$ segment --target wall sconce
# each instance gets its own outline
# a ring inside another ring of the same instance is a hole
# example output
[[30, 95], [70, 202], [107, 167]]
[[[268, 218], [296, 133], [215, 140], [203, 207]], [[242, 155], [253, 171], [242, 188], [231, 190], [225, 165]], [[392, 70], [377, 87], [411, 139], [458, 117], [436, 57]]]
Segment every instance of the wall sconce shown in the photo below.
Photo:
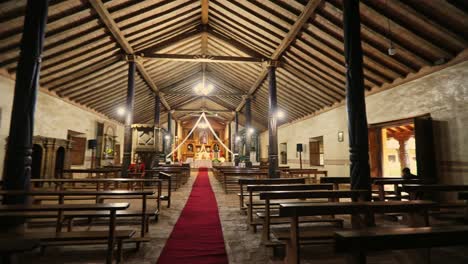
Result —
[[343, 142], [344, 140], [344, 132], [343, 131], [339, 131], [338, 134], [338, 142]]

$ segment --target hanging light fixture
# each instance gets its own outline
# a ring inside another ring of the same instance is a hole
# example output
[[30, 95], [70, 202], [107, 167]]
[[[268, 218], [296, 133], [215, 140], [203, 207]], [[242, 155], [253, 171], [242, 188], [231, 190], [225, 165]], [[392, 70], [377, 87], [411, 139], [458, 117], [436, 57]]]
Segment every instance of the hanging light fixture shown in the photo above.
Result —
[[201, 95], [205, 95], [205, 96], [212, 92], [214, 90], [214, 86], [211, 84], [207, 84], [206, 81], [205, 73], [203, 71], [202, 82], [198, 84], [194, 87], [194, 91], [198, 94]]
[[[391, 29], [390, 20], [387, 14], [387, 27], [388, 25], [387, 36], [388, 37], [390, 44], [389, 42], [388, 55], [392, 56], [396, 55], [397, 52], [395, 48], [391, 39]], [[385, 5], [387, 8], [387, 0], [385, 1]]]
[[207, 124], [205, 122], [201, 121], [200, 123], [199, 121], [198, 128], [203, 129], [207, 128]]

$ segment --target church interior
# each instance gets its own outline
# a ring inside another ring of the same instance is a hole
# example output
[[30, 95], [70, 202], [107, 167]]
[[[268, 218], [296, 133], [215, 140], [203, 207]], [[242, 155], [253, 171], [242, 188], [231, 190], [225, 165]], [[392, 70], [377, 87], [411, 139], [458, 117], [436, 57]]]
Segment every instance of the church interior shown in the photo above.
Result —
[[468, 263], [468, 9], [467, 0], [140, 0], [4, 0], [0, 2], [0, 263], [93, 263], [288, 264], [327, 263], [332, 264], [399, 263]]

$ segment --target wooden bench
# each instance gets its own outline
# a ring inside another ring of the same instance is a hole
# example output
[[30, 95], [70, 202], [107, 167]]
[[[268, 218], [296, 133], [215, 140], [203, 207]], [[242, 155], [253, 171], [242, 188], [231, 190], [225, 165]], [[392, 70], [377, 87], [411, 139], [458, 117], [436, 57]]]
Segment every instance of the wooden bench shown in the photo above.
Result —
[[244, 200], [244, 187], [248, 185], [260, 185], [281, 184], [305, 184], [305, 179], [303, 178], [278, 178], [260, 179], [256, 179], [249, 178], [245, 179], [239, 179], [238, 182], [240, 190], [239, 196], [240, 202], [240, 208], [241, 210], [245, 209]]
[[[351, 220], [352, 228], [359, 229], [375, 226], [375, 221], [374, 214], [381, 213], [407, 213], [410, 227], [428, 226], [428, 218], [427, 213], [429, 209], [433, 207], [436, 203], [429, 201], [391, 201], [389, 202], [380, 201], [376, 202], [352, 202], [330, 203], [313, 203], [280, 204], [279, 217], [289, 217], [291, 223], [290, 228], [288, 233], [282, 232], [273, 232], [278, 239], [287, 241], [286, 263], [300, 263], [300, 243], [309, 240], [333, 240], [334, 230], [309, 230], [299, 230], [299, 217], [304, 216], [331, 215], [335, 215], [346, 214], [351, 215]], [[360, 217], [364, 214], [364, 218]]]
[[[105, 198], [117, 198], [130, 199], [133, 197], [138, 197], [142, 202], [142, 206], [141, 211], [129, 210], [120, 210], [115, 214], [119, 217], [141, 217], [141, 237], [144, 237], [146, 232], [148, 231], [148, 217], [159, 215], [159, 208], [152, 210], [148, 210], [147, 203], [147, 197], [155, 194], [154, 191], [124, 191], [120, 190], [114, 191], [59, 191], [38, 190], [34, 191], [0, 191], [0, 196], [54, 196], [59, 204], [64, 204], [66, 197], [72, 196], [85, 197], [91, 198], [101, 204]], [[71, 212], [58, 211], [58, 215], [44, 214], [44, 212], [33, 214], [25, 214], [25, 217], [34, 218], [42, 218], [57, 217], [56, 231], [61, 233], [62, 227], [62, 220], [69, 220], [68, 231], [71, 231], [73, 224], [73, 219], [79, 217], [85, 217], [89, 218], [96, 217], [109, 217], [108, 212], [101, 210], [91, 211], [93, 210], [87, 210], [85, 211], [69, 211]], [[159, 198], [158, 200], [158, 207], [159, 207]]]
[[338, 190], [340, 184], [350, 184], [351, 182], [351, 181], [350, 177], [324, 177], [320, 178], [320, 183], [329, 183], [333, 184], [335, 190]]
[[153, 174], [162, 172], [171, 175], [173, 178], [173, 183], [171, 187], [173, 188], [173, 191], [178, 189], [183, 184], [187, 181], [188, 177], [190, 174], [190, 170], [184, 167], [177, 167], [173, 166], [169, 167], [159, 166], [161, 167], [156, 167], [150, 170], [147, 170], [146, 173], [153, 173]]
[[[270, 210], [272, 205], [271, 201], [274, 200], [290, 203], [295, 201], [285, 201], [288, 200], [295, 200], [300, 203], [304, 203], [306, 199], [328, 199], [328, 202], [339, 202], [339, 199], [346, 198], [356, 201], [364, 199], [369, 192], [365, 190], [332, 190], [333, 186], [329, 184], [327, 189], [319, 189], [319, 188], [308, 190], [297, 190], [293, 191], [289, 190], [277, 191], [260, 192], [260, 199], [265, 201], [265, 213], [261, 212], [257, 213], [258, 217], [263, 220], [262, 223], [262, 241], [266, 242], [270, 241], [270, 228], [271, 224], [278, 224], [289, 223], [289, 219], [281, 219], [278, 213], [274, 213]], [[300, 219], [300, 222], [330, 223], [341, 228], [343, 227], [343, 219], [335, 219], [333, 215], [327, 218], [307, 217]], [[273, 223], [272, 219], [277, 219], [277, 221]]]
[[[90, 178], [112, 178], [110, 177], [118, 178], [119, 175], [121, 171], [121, 168], [96, 168], [92, 169], [88, 168], [89, 169], [66, 169], [62, 170], [62, 178], [67, 178], [74, 179], [73, 175], [76, 174], [87, 174], [89, 179]], [[67, 175], [67, 174], [71, 176], [69, 177], [63, 177], [64, 175], [63, 174]]]
[[[118, 245], [118, 256], [121, 256], [122, 246], [122, 240], [130, 238], [134, 235], [135, 231], [133, 230], [115, 230], [116, 224], [116, 212], [119, 210], [124, 210], [129, 207], [129, 203], [111, 203], [109, 204], [68, 204], [46, 205], [0, 205], [0, 217], [23, 217], [29, 213], [34, 212], [57, 212], [58, 216], [61, 212], [80, 211], [108, 211], [110, 219], [108, 231], [96, 231], [64, 232], [27, 232], [19, 234], [17, 233], [6, 233], [0, 235], [2, 239], [7, 239], [10, 237], [39, 240], [42, 243], [57, 241], [55, 242], [75, 242], [99, 240], [100, 241], [106, 238], [108, 247], [106, 261], [107, 264], [112, 264], [115, 244], [116, 240]], [[62, 220], [57, 216], [57, 222]]]
[[[170, 200], [171, 196], [170, 187], [171, 177], [162, 176], [155, 179], [134, 179], [124, 178], [102, 179], [92, 179], [88, 178], [80, 179], [31, 179], [31, 183], [45, 183], [49, 184], [49, 186], [53, 185], [55, 190], [77, 189], [76, 184], [80, 183], [94, 186], [90, 189], [95, 189], [97, 191], [110, 189], [109, 185], [114, 185], [114, 189], [119, 189], [121, 184], [127, 184], [127, 190], [134, 189], [130, 187], [136, 183], [140, 183], [140, 189], [145, 189], [143, 184], [156, 184], [157, 191], [160, 199], [162, 200], [166, 200], [168, 204], [168, 209], [170, 206]], [[162, 181], [168, 181], [169, 183], [167, 193], [168, 193], [167, 197], [162, 195]], [[84, 188], [89, 189], [91, 188]]]
[[[437, 184], [406, 184], [402, 186], [402, 190], [409, 193], [410, 200], [420, 199], [424, 197], [424, 199], [429, 198], [435, 200], [436, 197], [433, 197], [432, 194], [444, 192], [459, 192], [468, 191], [468, 185]], [[454, 202], [439, 202], [435, 208], [430, 212], [432, 216], [437, 216], [441, 219], [444, 218], [448, 218], [448, 220], [453, 220], [453, 215], [451, 216], [449, 215], [453, 214], [453, 210], [451, 212], [450, 209], [463, 209], [466, 211], [468, 208], [468, 204], [459, 202], [452, 201]], [[465, 218], [466, 213], [461, 216], [459, 212], [456, 211], [455, 218]], [[426, 195], [430, 195], [428, 198]]]
[[0, 238], [0, 263], [5, 264], [10, 264], [17, 263], [16, 254], [22, 253], [28, 251], [32, 251], [40, 246], [40, 241], [33, 239], [26, 239], [14, 237], [9, 238]]
[[[248, 199], [247, 207], [248, 223], [253, 225], [253, 217], [254, 213], [253, 211], [255, 207], [263, 207], [267, 204], [263, 201], [266, 199], [259, 199], [259, 202], [255, 203], [253, 200], [254, 193], [258, 193], [259, 197], [261, 197], [261, 192], [276, 191], [296, 191], [303, 190], [301, 191], [314, 190], [330, 190], [334, 187], [330, 184], [272, 184], [267, 185], [247, 185]], [[256, 225], [254, 225], [254, 232], [256, 232]]]
[[309, 184], [310, 183], [315, 183], [316, 179], [316, 175], [317, 169], [294, 169], [290, 168], [292, 169], [288, 169], [286, 175], [288, 176], [286, 177], [299, 178], [306, 178]]
[[[413, 183], [416, 184], [420, 183], [424, 183], [425, 181], [421, 179], [413, 179], [395, 178], [391, 177], [393, 178], [373, 178], [372, 180], [372, 184], [377, 187], [378, 191], [378, 200], [383, 201], [387, 199], [392, 200], [400, 200], [403, 198], [408, 198], [402, 196], [399, 186], [403, 185], [404, 184], [409, 184]], [[385, 190], [385, 185], [394, 185], [393, 190], [394, 188], [393, 194], [388, 195]]]
[[371, 251], [409, 249], [466, 245], [468, 244], [468, 226], [445, 226], [443, 227], [429, 227], [407, 228], [357, 230], [351, 231], [339, 231], [335, 233], [335, 251], [338, 253], [343, 253], [347, 254], [347, 263], [352, 264], [366, 264], [366, 252]]
[[235, 171], [223, 171], [222, 174], [222, 179], [221, 183], [224, 187], [225, 193], [230, 193], [228, 192], [235, 191], [240, 192], [238, 181], [239, 179], [244, 178], [249, 178], [264, 179], [268, 177], [268, 172], [259, 170], [237, 170]]

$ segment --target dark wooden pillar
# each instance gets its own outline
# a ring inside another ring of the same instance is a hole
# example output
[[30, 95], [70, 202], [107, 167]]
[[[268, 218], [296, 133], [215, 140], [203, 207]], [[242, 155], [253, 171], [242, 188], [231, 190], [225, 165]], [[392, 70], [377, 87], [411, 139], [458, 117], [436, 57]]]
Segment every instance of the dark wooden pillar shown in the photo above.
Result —
[[131, 126], [133, 121], [134, 95], [135, 83], [135, 63], [133, 60], [129, 60], [128, 81], [127, 95], [126, 102], [126, 113], [124, 133], [124, 149], [122, 167], [122, 177], [126, 177], [128, 174], [128, 169], [131, 163], [132, 141], [132, 130]]
[[[227, 147], [228, 145], [231, 149], [232, 148], [231, 143], [232, 145], [232, 133], [231, 122], [229, 122], [228, 125], [228, 142]], [[227, 150], [226, 153], [226, 159], [227, 161], [231, 161], [232, 160], [232, 156]]]
[[269, 178], [279, 178], [278, 163], [278, 149], [277, 126], [277, 100], [276, 77], [276, 65], [270, 64], [268, 69], [269, 91], [269, 124], [268, 122], [269, 140], [268, 158], [269, 166]]
[[[3, 189], [10, 190], [28, 190], [30, 185], [32, 158], [32, 145], [34, 126], [34, 116], [39, 82], [41, 58], [47, 21], [48, 7], [48, 0], [28, 0], [26, 10], [21, 45], [21, 50], [16, 75], [16, 79], [10, 126], [5, 163], [5, 172]], [[27, 197], [14, 196], [16, 197], [5, 197], [3, 204], [21, 204], [29, 202]], [[12, 226], [23, 223], [21, 221], [5, 221], [3, 226]]]
[[251, 122], [251, 98], [247, 96], [245, 106], [245, 133], [246, 138], [245, 143], [246, 144], [245, 163], [248, 168], [252, 167], [252, 164], [250, 160], [251, 143], [251, 139], [252, 135], [249, 131], [251, 131], [252, 127]]
[[[170, 110], [169, 109], [167, 116], [167, 133], [165, 137], [165, 156], [167, 156], [171, 151], [172, 133], [171, 128], [172, 130], [172, 114]], [[165, 160], [166, 162], [166, 157]]]
[[350, 167], [351, 189], [365, 189], [370, 190], [371, 186], [370, 181], [370, 177], [368, 135], [364, 87], [364, 81], [362, 63], [363, 65], [362, 51], [360, 33], [360, 23], [359, 0], [344, 0], [344, 41], [345, 51], [347, 88], [346, 91], [348, 120], [349, 141], [350, 151]]
[[160, 119], [161, 107], [161, 103], [159, 94], [156, 94], [155, 97], [155, 104], [154, 121], [154, 126], [158, 128], [160, 127]]
[[235, 133], [234, 146], [234, 150], [233, 152], [238, 155], [236, 155], [234, 160], [235, 164], [235, 166], [238, 166], [240, 161], [239, 156], [239, 112], [236, 111], [235, 114]]

